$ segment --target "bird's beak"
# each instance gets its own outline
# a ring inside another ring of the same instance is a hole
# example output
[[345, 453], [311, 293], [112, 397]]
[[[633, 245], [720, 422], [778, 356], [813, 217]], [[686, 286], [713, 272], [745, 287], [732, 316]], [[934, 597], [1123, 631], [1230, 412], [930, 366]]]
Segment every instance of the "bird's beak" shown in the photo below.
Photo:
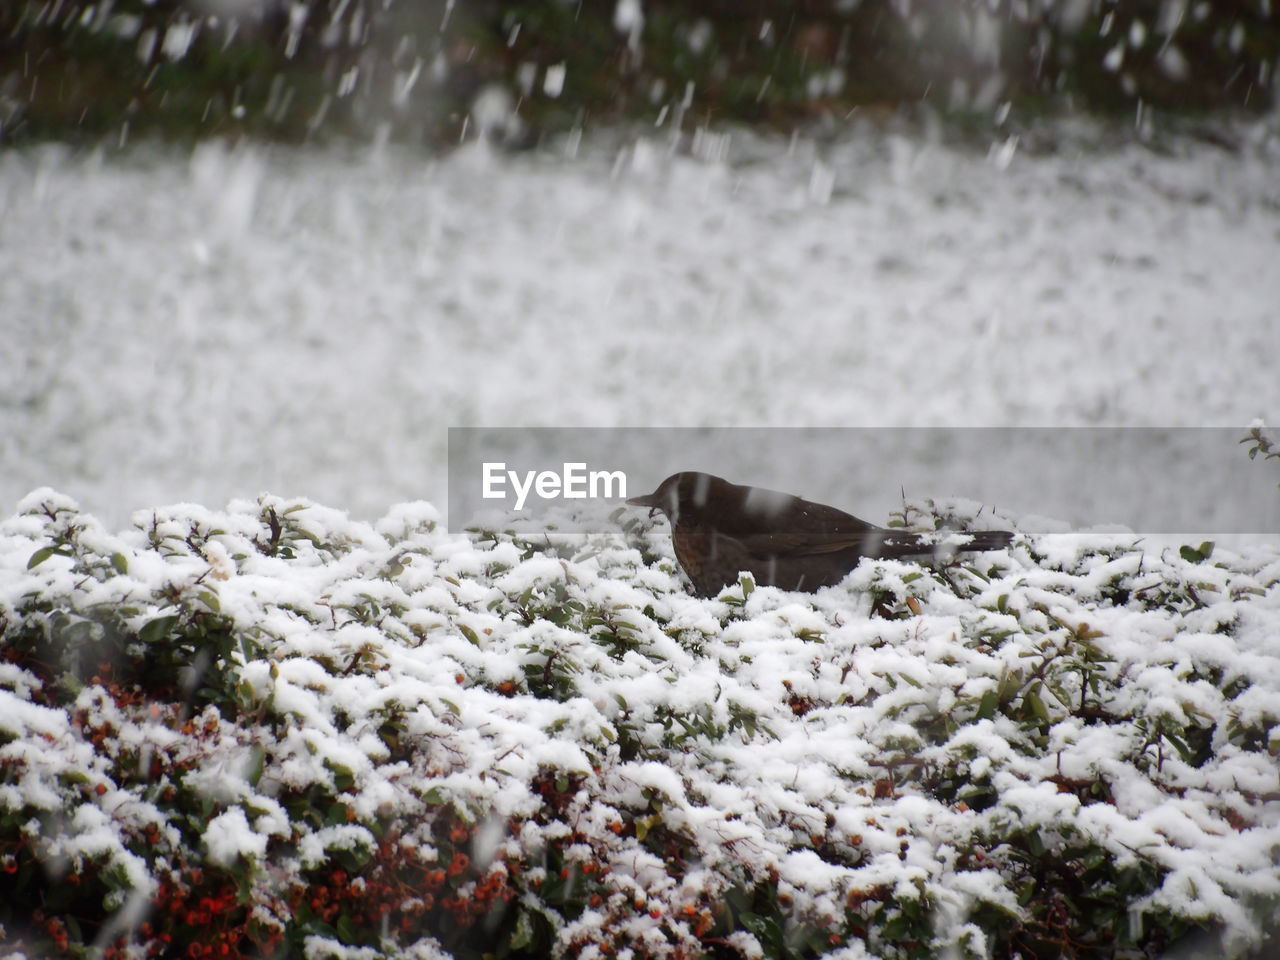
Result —
[[630, 498], [625, 502], [629, 505], [645, 507], [649, 507], [649, 517], [652, 518], [654, 514], [659, 508], [659, 503], [656, 494], [651, 494], [642, 496]]

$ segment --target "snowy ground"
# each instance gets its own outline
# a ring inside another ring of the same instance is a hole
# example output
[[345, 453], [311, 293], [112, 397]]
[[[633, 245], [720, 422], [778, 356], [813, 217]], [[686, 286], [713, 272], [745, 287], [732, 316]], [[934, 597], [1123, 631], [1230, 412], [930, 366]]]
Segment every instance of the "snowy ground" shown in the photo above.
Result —
[[[164, 931], [167, 871], [195, 861], [279, 868], [303, 888], [311, 870], [385, 814], [407, 824], [439, 865], [494, 864], [495, 843], [524, 876], [555, 877], [555, 830], [574, 822], [564, 862], [607, 863], [601, 910], [565, 911], [556, 942], [697, 944], [702, 901], [769, 880], [796, 916], [849, 938], [848, 959], [928, 899], [927, 928], [894, 934], [944, 950], [1046, 923], [1059, 891], [1031, 886], [1018, 849], [1085, 866], [1095, 894], [1136, 863], [1152, 876], [1135, 903], [1106, 894], [1108, 932], [1215, 921], [1218, 956], [1254, 952], [1279, 894], [1275, 753], [1280, 731], [1276, 546], [1196, 555], [1086, 538], [1026, 537], [976, 566], [933, 575], [903, 563], [864, 564], [842, 585], [808, 597], [766, 589], [706, 602], [687, 597], [666, 538], [604, 537], [559, 555], [503, 539], [470, 541], [431, 524], [443, 499], [448, 425], [1233, 425], [1276, 414], [1280, 144], [1261, 126], [1234, 152], [1196, 142], [992, 153], [942, 145], [921, 134], [865, 133], [836, 144], [702, 140], [690, 156], [653, 144], [587, 144], [577, 156], [498, 157], [473, 148], [434, 161], [408, 152], [141, 151], [108, 160], [44, 151], [0, 154], [0, 619], [14, 655], [3, 671], [0, 716], [15, 783], [4, 802], [71, 828], [41, 828], [10, 866], [27, 880], [100, 853], [122, 869], [129, 907], [96, 934], [106, 942], [144, 915]], [[212, 664], [211, 700], [193, 737], [186, 705], [138, 698], [126, 681], [155, 663]], [[442, 798], [497, 822], [548, 809], [562, 775], [578, 791], [543, 830], [455, 840], [439, 816]], [[701, 872], [686, 885], [641, 843], [661, 812]], [[285, 802], [316, 793], [345, 807], [351, 822], [320, 829], [284, 818]], [[855, 508], [840, 482], [896, 486], [896, 479], [833, 477], [822, 463], [803, 493]], [[78, 644], [91, 638], [124, 644], [103, 682]], [[251, 892], [284, 931], [295, 919], [265, 880]], [[27, 489], [45, 483], [77, 498], [102, 524], [47, 490], [4, 519]], [[216, 621], [243, 653], [204, 660]], [[126, 530], [127, 511], [181, 499], [206, 504], [157, 510]], [[126, 755], [137, 742], [154, 746], [160, 767], [148, 773]], [[743, 474], [775, 453], [754, 442], [739, 452]], [[153, 867], [131, 852], [160, 829]], [[264, 488], [329, 505], [252, 499]], [[46, 639], [75, 653], [68, 667], [46, 653]], [[934, 768], [978, 791], [951, 795]], [[700, 722], [672, 742], [673, 716]], [[217, 810], [195, 807], [218, 782]]]
[[[0, 155], [0, 514], [36, 485], [53, 485], [117, 528], [132, 509], [185, 499], [215, 506], [265, 490], [309, 497], [371, 519], [402, 499], [443, 500], [448, 425], [1239, 425], [1280, 411], [1276, 265], [1280, 260], [1280, 148], [1270, 128], [1243, 130], [1238, 152], [1182, 138], [1157, 151], [1135, 143], [1101, 148], [1064, 135], [1057, 150], [984, 151], [944, 145], [926, 134], [860, 130], [838, 143], [702, 137], [693, 151], [670, 152], [664, 142], [587, 142], [579, 152], [500, 157], [473, 147], [436, 159], [412, 151], [285, 151], [205, 145], [190, 153], [139, 148], [122, 157], [73, 157], [53, 148]], [[854, 509], [855, 496], [828, 497]]]

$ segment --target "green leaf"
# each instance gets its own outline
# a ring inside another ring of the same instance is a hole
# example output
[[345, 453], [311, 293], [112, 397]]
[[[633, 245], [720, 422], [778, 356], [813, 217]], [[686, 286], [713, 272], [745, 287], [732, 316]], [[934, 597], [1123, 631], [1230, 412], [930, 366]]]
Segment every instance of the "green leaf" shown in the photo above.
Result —
[[145, 644], [154, 644], [167, 636], [180, 619], [180, 615], [170, 615], [155, 618], [147, 623], [139, 630], [138, 639]]
[[829, 952], [831, 944], [828, 939], [829, 934], [824, 930], [819, 928], [806, 926], [802, 928], [804, 945], [807, 948], [803, 955], [809, 956], [820, 957]]
[[69, 937], [74, 938], [72, 942], [81, 943], [84, 939], [82, 929], [77, 919], [73, 916], [66, 916], [64, 919]]
[[999, 703], [999, 696], [997, 690], [988, 690], [982, 697], [978, 707], [977, 716], [978, 719], [990, 719], [994, 716]]
[[343, 943], [348, 945], [357, 943], [358, 934], [355, 926], [348, 915], [344, 913], [338, 919], [335, 925], [335, 929], [338, 936]]
[[332, 803], [326, 812], [325, 821], [325, 826], [329, 826], [342, 825], [348, 823], [348, 809], [345, 803]]
[[740, 886], [736, 884], [724, 893], [724, 899], [733, 913], [740, 916], [749, 914], [749, 900], [746, 891]]
[[323, 765], [333, 772], [334, 776], [335, 785], [338, 790], [344, 792], [350, 789], [354, 784], [355, 780], [352, 771], [344, 765], [336, 763], [329, 759], [325, 759]]
[[54, 555], [65, 556], [72, 556], [73, 554], [68, 546], [64, 544], [57, 544], [41, 548], [34, 552], [30, 558], [27, 565], [28, 570], [33, 569]]
[[1190, 563], [1201, 563], [1206, 561], [1211, 557], [1215, 545], [1213, 541], [1203, 541], [1197, 549], [1187, 545], [1182, 546], [1179, 551], [1181, 558]]
[[883, 926], [881, 934], [884, 939], [891, 942], [905, 938], [910, 932], [911, 925], [910, 918], [900, 913]]
[[534, 936], [533, 925], [527, 912], [521, 911], [518, 916], [515, 929], [509, 941], [509, 947], [512, 952], [524, 951], [533, 944]]
[[1006, 668], [997, 689], [997, 695], [1001, 703], [1007, 703], [1011, 701], [1016, 693], [1021, 682], [1021, 678]]
[[264, 772], [266, 752], [264, 747], [259, 743], [253, 743], [250, 748], [250, 756], [246, 771], [246, 779], [252, 787], [257, 786]]
[[1193, 753], [1186, 743], [1180, 738], [1166, 731], [1163, 734], [1164, 738], [1172, 744], [1184, 762], [1189, 763], [1193, 763], [1194, 757]]
[[1059, 702], [1065, 707], [1069, 707], [1071, 701], [1062, 685], [1055, 680], [1054, 682], [1046, 682], [1045, 685]]
[[124, 575], [128, 573], [128, 561], [124, 554], [116, 552], [111, 555], [110, 561], [111, 565], [119, 574]]
[[457, 626], [462, 635], [474, 646], [479, 647], [481, 646], [478, 636], [472, 628], [459, 622]]
[[220, 611], [220, 603], [216, 595], [210, 591], [202, 591], [198, 594], [198, 598], [211, 610], [216, 613]]
[[1024, 699], [1025, 703], [1033, 715], [1043, 723], [1048, 724], [1050, 721], [1049, 713], [1046, 705], [1039, 694], [1040, 684], [1038, 683], [1024, 695]]
[[68, 671], [63, 673], [59, 678], [59, 682], [65, 686], [71, 693], [78, 696], [85, 686], [84, 682], [76, 673]]

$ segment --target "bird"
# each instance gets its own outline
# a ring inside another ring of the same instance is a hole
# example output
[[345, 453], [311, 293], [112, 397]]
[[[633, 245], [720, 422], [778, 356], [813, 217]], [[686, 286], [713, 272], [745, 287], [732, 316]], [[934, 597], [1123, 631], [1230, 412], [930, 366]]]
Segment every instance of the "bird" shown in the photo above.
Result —
[[883, 528], [826, 505], [765, 488], [737, 484], [704, 472], [682, 471], [667, 477], [653, 493], [628, 499], [628, 505], [649, 508], [649, 517], [661, 512], [671, 525], [675, 555], [699, 597], [715, 597], [724, 587], [738, 583], [741, 571], [749, 572], [756, 584], [809, 592], [838, 583], [865, 558], [948, 557], [955, 552], [995, 550], [1007, 546], [1014, 536], [1006, 531], [912, 533]]

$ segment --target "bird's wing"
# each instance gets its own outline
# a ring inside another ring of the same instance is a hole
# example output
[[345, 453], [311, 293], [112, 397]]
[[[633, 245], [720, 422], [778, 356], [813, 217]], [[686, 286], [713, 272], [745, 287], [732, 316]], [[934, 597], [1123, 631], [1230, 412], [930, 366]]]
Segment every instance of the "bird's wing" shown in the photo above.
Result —
[[880, 528], [836, 508], [785, 495], [778, 495], [772, 498], [751, 498], [728, 509], [708, 511], [707, 519], [720, 533], [738, 538], [744, 538], [759, 534], [787, 535], [791, 534], [832, 535], [848, 535], [855, 536], [884, 531]]
[[833, 507], [796, 498], [787, 508], [776, 515], [767, 526], [756, 525], [741, 538], [749, 550], [760, 555], [789, 556], [826, 555], [850, 552], [874, 555], [885, 541], [894, 535], [889, 531]]
[[859, 556], [896, 556], [920, 551], [920, 546], [914, 539], [869, 525], [868, 529], [860, 532], [818, 533], [799, 531], [780, 533], [763, 533], [737, 538], [748, 552], [759, 557], [787, 557], [822, 556], [844, 553]]

